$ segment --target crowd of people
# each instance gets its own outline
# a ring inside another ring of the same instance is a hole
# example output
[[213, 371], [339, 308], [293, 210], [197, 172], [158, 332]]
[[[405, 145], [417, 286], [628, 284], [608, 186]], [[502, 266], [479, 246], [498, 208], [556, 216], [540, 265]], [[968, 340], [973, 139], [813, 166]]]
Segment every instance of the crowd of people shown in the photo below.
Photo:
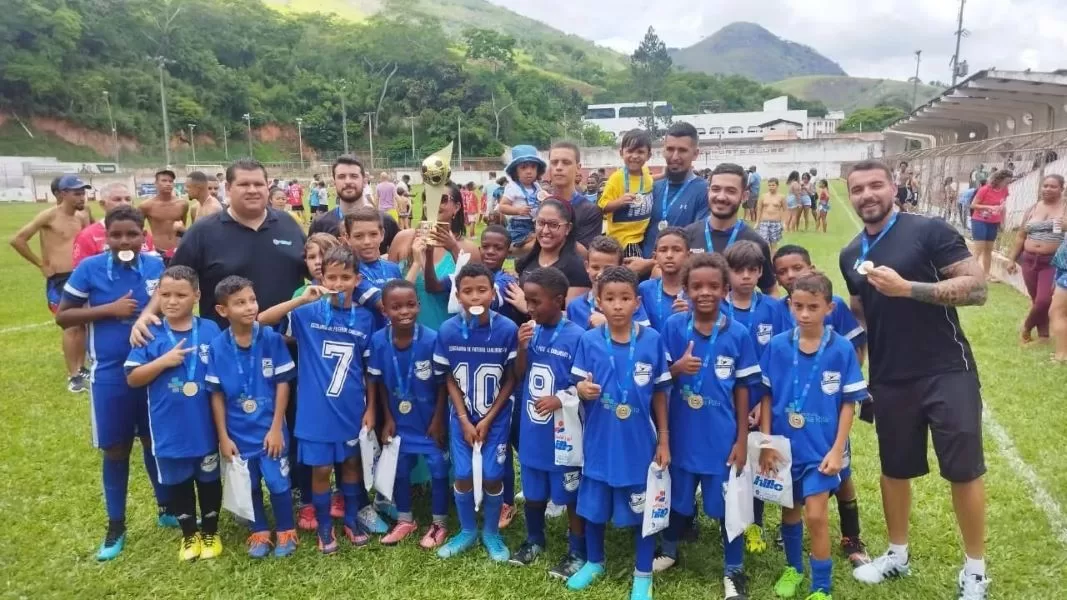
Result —
[[[484, 210], [472, 186], [446, 185], [435, 226], [411, 228], [410, 184], [381, 176], [372, 202], [365, 168], [355, 156], [340, 156], [330, 168], [337, 206], [321, 191], [305, 234], [301, 184], [270, 182], [265, 167], [240, 159], [226, 170], [224, 192], [209, 194], [210, 177], [188, 175], [198, 216], [187, 228], [189, 204], [172, 196], [174, 172], [156, 174], [158, 195], [135, 207], [122, 185], [102, 190], [103, 225], [90, 226], [83, 213], [87, 185], [75, 175], [56, 180], [57, 202], [19, 232], [13, 244], [46, 275], [49, 302], [63, 331], [71, 388], [90, 387], [94, 445], [101, 450], [107, 530], [96, 558], [109, 561], [125, 548], [129, 456], [135, 436], [140, 438], [162, 525], [181, 528], [180, 560], [213, 559], [223, 551], [218, 529], [221, 464], [239, 460], [249, 470], [254, 511], [246, 547], [252, 557], [291, 555], [307, 529], [322, 554], [339, 552], [339, 539], [360, 547], [377, 535], [387, 547], [417, 536], [419, 545], [445, 559], [483, 545], [492, 561], [531, 566], [550, 548], [558, 561], [549, 572], [574, 590], [586, 589], [606, 573], [605, 528], [638, 526], [632, 599], [652, 598], [652, 574], [673, 568], [695, 527], [697, 488], [705, 515], [724, 522], [726, 486], [747, 465], [750, 434], [757, 440], [756, 478], [792, 477], [794, 503], [781, 513], [782, 572], [773, 589], [779, 597], [831, 598], [830, 496], [836, 497], [844, 554], [859, 581], [873, 584], [909, 572], [910, 479], [927, 474], [927, 431], [952, 494], [967, 557], [957, 583], [959, 599], [986, 598], [981, 400], [975, 364], [954, 307], [984, 303], [987, 279], [958, 232], [943, 221], [900, 212], [893, 172], [879, 162], [860, 162], [847, 174], [848, 196], [864, 227], [839, 258], [850, 299], [839, 298], [804, 248], [779, 242], [809, 214], [825, 230], [830, 196], [814, 171], [789, 174], [785, 199], [770, 178], [764, 191], [757, 171], [724, 162], [703, 177], [692, 169], [700, 147], [694, 127], [676, 122], [661, 143], [665, 172], [657, 179], [648, 169], [652, 140], [639, 131], [623, 137], [620, 170], [582, 182], [580, 148], [556, 142], [543, 160], [533, 147], [516, 147], [502, 179], [484, 187]], [[854, 417], [876, 423], [889, 549], [872, 560], [865, 551], [848, 439]], [[764, 503], [753, 500], [753, 522], [737, 537], [720, 530], [725, 555], [720, 579], [725, 598], [748, 598], [745, 554], [765, 552]], [[391, 501], [367, 494], [374, 480], [361, 458], [379, 443], [400, 445]], [[645, 506], [662, 498], [646, 495], [646, 474], [670, 470], [671, 500], [660, 535], [641, 535]], [[512, 551], [499, 534], [515, 515], [520, 480], [527, 539]], [[412, 503], [412, 485], [429, 483], [431, 507], [421, 530]], [[566, 511], [567, 539], [546, 539], [545, 518]], [[766, 443], [780, 435], [791, 444], [791, 466]], [[44, 256], [37, 258], [26, 242], [40, 232]], [[271, 499], [274, 536], [264, 506], [263, 483]], [[806, 569], [802, 541], [805, 526], [812, 541]], [[1053, 209], [1040, 204], [1033, 220], [1047, 221]], [[485, 229], [467, 215], [477, 205]], [[869, 386], [859, 369], [870, 362]], [[1031, 256], [1048, 253], [1027, 242]], [[83, 347], [92, 362], [83, 374]], [[446, 517], [455, 508], [458, 530]]]

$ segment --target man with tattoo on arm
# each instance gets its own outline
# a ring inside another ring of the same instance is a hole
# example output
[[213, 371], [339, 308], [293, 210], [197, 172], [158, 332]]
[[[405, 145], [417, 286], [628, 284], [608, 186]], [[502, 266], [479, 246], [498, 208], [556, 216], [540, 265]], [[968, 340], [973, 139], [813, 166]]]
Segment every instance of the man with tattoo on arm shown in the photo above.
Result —
[[988, 294], [984, 274], [959, 233], [943, 220], [898, 212], [893, 205], [897, 192], [890, 170], [882, 163], [867, 160], [852, 167], [847, 180], [851, 201], [865, 228], [840, 254], [840, 267], [850, 293], [853, 310], [867, 329], [870, 361], [870, 383], [882, 471], [881, 488], [889, 541], [887, 553], [853, 571], [855, 579], [872, 584], [909, 573], [908, 526], [911, 504], [910, 480], [927, 474], [927, 431], [931, 432], [941, 476], [950, 482], [952, 499], [965, 550], [965, 565], [958, 575], [958, 599], [985, 600], [990, 579], [986, 577], [984, 555], [985, 505], [980, 384], [971, 348], [962, 331], [955, 306], [983, 305]]

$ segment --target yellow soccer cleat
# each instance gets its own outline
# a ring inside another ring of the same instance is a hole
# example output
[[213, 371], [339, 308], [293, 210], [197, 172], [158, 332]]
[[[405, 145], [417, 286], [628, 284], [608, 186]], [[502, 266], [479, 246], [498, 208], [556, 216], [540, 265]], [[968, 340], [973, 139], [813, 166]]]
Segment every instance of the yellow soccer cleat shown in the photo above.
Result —
[[179, 560], [188, 562], [196, 560], [201, 557], [202, 549], [201, 539], [198, 533], [189, 536], [183, 537], [179, 551]]
[[215, 558], [221, 555], [223, 549], [221, 541], [217, 534], [209, 534], [205, 533], [201, 535], [201, 544], [202, 548], [200, 552], [200, 560]]

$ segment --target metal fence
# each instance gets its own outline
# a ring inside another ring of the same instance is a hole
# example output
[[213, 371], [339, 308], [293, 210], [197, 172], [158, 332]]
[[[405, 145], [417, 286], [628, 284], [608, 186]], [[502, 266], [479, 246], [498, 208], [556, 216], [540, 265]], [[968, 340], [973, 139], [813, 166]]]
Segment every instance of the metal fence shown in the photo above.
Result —
[[1067, 128], [944, 146], [914, 150], [886, 158], [886, 163], [895, 169], [901, 161], [906, 161], [918, 180], [919, 211], [943, 217], [962, 228], [966, 227], [966, 217], [960, 207], [959, 198], [962, 192], [975, 185], [974, 176], [981, 171], [991, 176], [996, 170], [1007, 169], [1014, 173], [1010, 184], [1005, 220], [997, 246], [1003, 248], [1009, 244], [1027, 209], [1039, 199], [1041, 183], [1047, 173], [1067, 176]]

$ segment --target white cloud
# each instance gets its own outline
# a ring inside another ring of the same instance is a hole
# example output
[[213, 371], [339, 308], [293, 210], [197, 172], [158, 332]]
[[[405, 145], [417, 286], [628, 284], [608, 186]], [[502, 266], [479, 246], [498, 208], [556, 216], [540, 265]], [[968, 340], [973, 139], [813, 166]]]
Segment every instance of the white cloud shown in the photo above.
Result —
[[[635, 48], [649, 26], [653, 26], [669, 47], [688, 47], [733, 21], [751, 21], [762, 25], [780, 37], [811, 46], [840, 65], [851, 75], [907, 79], [915, 73], [914, 50], [923, 49], [921, 79], [950, 81], [949, 60], [954, 50], [958, 2], [951, 0], [748, 0], [741, 4], [730, 0], [657, 0], [654, 5], [645, 0], [531, 0], [525, 3], [489, 0], [497, 4], [625, 53]], [[1067, 23], [1062, 16], [1062, 0], [967, 0], [963, 26], [971, 33], [962, 40], [961, 58], [968, 61], [972, 72], [985, 68], [1054, 70], [1067, 67]]]

